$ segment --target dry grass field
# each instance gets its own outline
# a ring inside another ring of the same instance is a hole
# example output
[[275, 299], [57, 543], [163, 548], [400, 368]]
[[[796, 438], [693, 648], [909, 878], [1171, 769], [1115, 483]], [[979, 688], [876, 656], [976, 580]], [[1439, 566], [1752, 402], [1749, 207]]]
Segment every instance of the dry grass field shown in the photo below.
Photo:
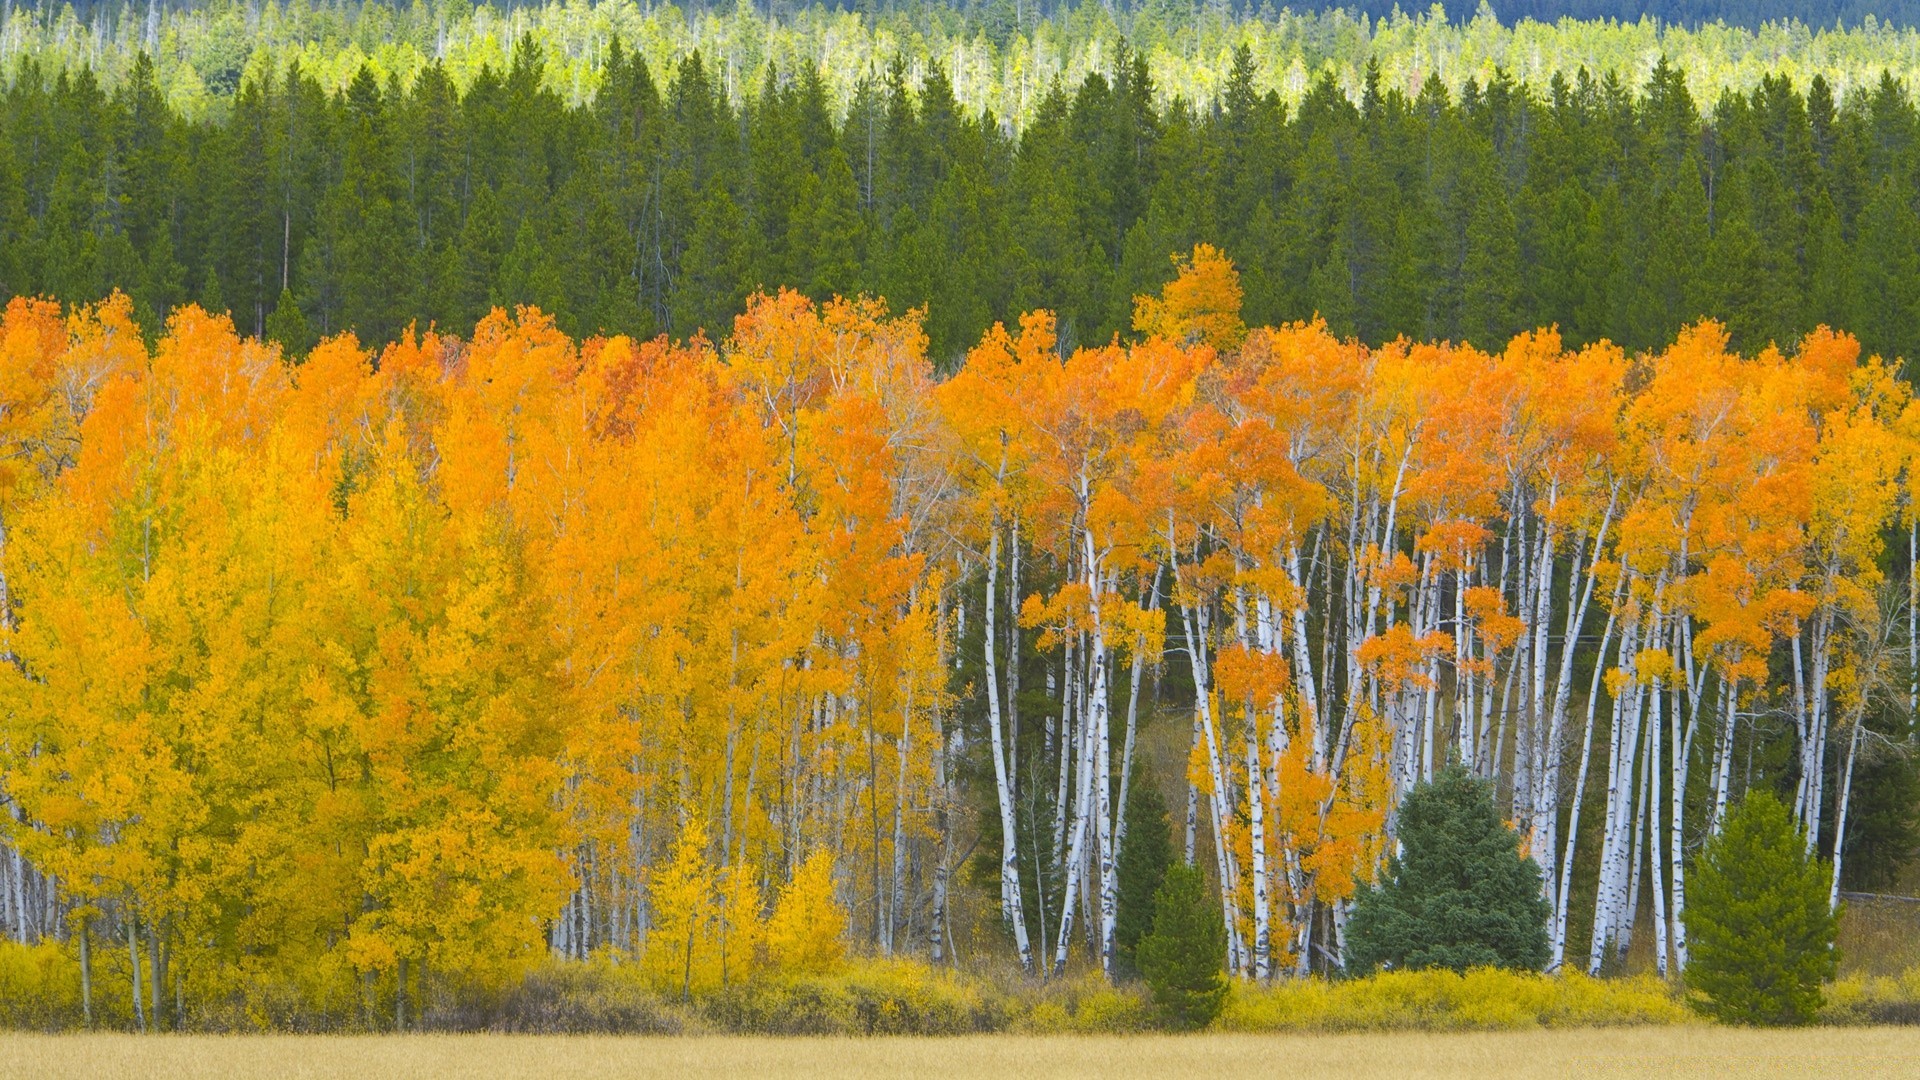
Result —
[[202, 1077], [367, 1078], [499, 1077], [562, 1080], [608, 1077], [911, 1077], [1196, 1077], [1206, 1080], [1283, 1075], [1338, 1077], [1657, 1076], [1661, 1077], [1920, 1076], [1920, 1029], [1819, 1029], [1785, 1032], [1693, 1027], [1479, 1034], [1397, 1034], [1340, 1036], [1044, 1037], [1004, 1036], [851, 1039], [534, 1037], [530, 1036], [182, 1037], [0, 1035], [0, 1078], [65, 1078]]

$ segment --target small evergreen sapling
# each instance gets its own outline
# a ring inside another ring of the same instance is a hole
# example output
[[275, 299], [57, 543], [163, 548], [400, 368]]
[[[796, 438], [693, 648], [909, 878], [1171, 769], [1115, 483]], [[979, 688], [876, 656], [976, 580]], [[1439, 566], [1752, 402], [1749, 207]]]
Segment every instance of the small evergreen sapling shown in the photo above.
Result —
[[1491, 785], [1454, 765], [1408, 792], [1398, 814], [1402, 853], [1390, 859], [1381, 883], [1359, 892], [1347, 930], [1346, 970], [1362, 975], [1381, 967], [1400, 969], [1448, 968], [1460, 972], [1482, 966], [1538, 971], [1551, 957], [1546, 927], [1549, 912], [1542, 895], [1539, 865], [1520, 854], [1518, 834], [1498, 816]]
[[1808, 856], [1802, 831], [1791, 821], [1788, 811], [1769, 791], [1750, 792], [1728, 816], [1720, 833], [1707, 842], [1688, 886], [1688, 903], [1683, 916], [1691, 954], [1685, 977], [1697, 1009], [1723, 1022], [1762, 1025], [1791, 1025], [1811, 1022], [1822, 1002], [1821, 983], [1835, 975], [1837, 915], [1829, 906], [1830, 865]]
[[1137, 959], [1155, 1002], [1168, 1026], [1194, 1031], [1209, 1024], [1223, 1008], [1228, 986], [1222, 969], [1226, 940], [1222, 914], [1198, 869], [1177, 864], [1169, 869], [1156, 895], [1153, 930], [1139, 941]]
[[1172, 861], [1171, 829], [1163, 798], [1150, 783], [1137, 783], [1130, 789], [1126, 817], [1126, 830], [1117, 868], [1118, 898], [1114, 938], [1115, 968], [1122, 977], [1131, 978], [1141, 975], [1136, 949], [1153, 924], [1155, 897]]

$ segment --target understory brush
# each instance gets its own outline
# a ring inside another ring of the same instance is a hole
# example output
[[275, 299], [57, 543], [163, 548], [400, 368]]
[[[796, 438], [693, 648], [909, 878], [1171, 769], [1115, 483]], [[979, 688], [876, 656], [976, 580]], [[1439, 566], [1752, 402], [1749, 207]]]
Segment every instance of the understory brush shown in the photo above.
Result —
[[1461, 975], [1441, 968], [1414, 972], [1391, 971], [1351, 980], [1294, 979], [1260, 987], [1236, 984], [1217, 1026], [1225, 1030], [1255, 1032], [1296, 1031], [1335, 1032], [1406, 1030], [1504, 1030], [1546, 1027], [1588, 1027], [1683, 1023], [1695, 1018], [1666, 983], [1651, 975], [1602, 980], [1577, 973], [1550, 975], [1478, 968]]
[[[1162, 1019], [1142, 983], [1108, 984], [1092, 970], [1040, 982], [1011, 970], [966, 974], [905, 959], [849, 958], [822, 972], [757, 973], [745, 980], [683, 996], [662, 992], [640, 963], [601, 957], [586, 961], [542, 960], [500, 988], [463, 987], [435, 978], [409, 1028], [428, 1031], [551, 1034], [959, 1035], [981, 1033], [1126, 1034], [1160, 1030]], [[1447, 970], [1389, 971], [1352, 979], [1285, 979], [1262, 987], [1235, 981], [1213, 1030], [1236, 1032], [1496, 1031], [1700, 1023], [1680, 988], [1649, 975], [1612, 978], [1476, 969], [1460, 975]], [[298, 983], [262, 975], [234, 978], [177, 1017], [169, 1006], [163, 1026], [193, 1031], [356, 1032], [390, 1030], [392, 993], [344, 971]], [[77, 956], [57, 945], [0, 942], [0, 1029], [43, 1031], [74, 1030], [84, 1026]], [[1899, 976], [1849, 976], [1827, 985], [1818, 1022], [1831, 1025], [1920, 1024], [1920, 967]], [[133, 1030], [128, 980], [102, 949], [93, 976], [94, 1027], [106, 1030]]]
[[1913, 968], [1900, 975], [1851, 975], [1842, 977], [1823, 988], [1824, 1001], [1815, 1022], [1833, 1025], [1920, 1025], [1920, 968]]

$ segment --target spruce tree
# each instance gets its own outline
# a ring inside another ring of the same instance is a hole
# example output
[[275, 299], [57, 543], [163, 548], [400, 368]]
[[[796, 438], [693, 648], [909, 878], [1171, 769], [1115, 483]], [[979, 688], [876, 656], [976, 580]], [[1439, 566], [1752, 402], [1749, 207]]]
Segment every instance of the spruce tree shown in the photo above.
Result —
[[1684, 920], [1691, 955], [1685, 977], [1699, 1011], [1727, 1023], [1789, 1025], [1811, 1022], [1822, 1001], [1821, 983], [1834, 975], [1838, 956], [1833, 946], [1838, 919], [1829, 905], [1831, 866], [1809, 856], [1802, 830], [1791, 821], [1787, 810], [1769, 791], [1750, 792], [1727, 817], [1719, 834], [1709, 840], [1689, 881]]
[[1162, 795], [1142, 776], [1129, 788], [1125, 817], [1125, 832], [1117, 867], [1118, 897], [1114, 938], [1114, 970], [1123, 978], [1137, 977], [1140, 972], [1136, 949], [1151, 927], [1154, 914], [1154, 899], [1172, 862], [1171, 827]]
[[282, 290], [278, 302], [266, 321], [266, 335], [269, 340], [278, 342], [289, 359], [296, 357], [303, 358], [313, 345], [309, 326], [297, 301], [290, 291]]
[[1136, 958], [1156, 1004], [1168, 1026], [1185, 1030], [1201, 1029], [1213, 1020], [1223, 1008], [1228, 987], [1222, 967], [1226, 941], [1223, 915], [1198, 869], [1178, 864], [1170, 868], [1156, 893], [1153, 930], [1139, 941]]
[[1409, 791], [1399, 809], [1400, 854], [1390, 859], [1380, 883], [1359, 893], [1347, 929], [1346, 968], [1359, 975], [1384, 966], [1399, 969], [1500, 967], [1535, 971], [1548, 963], [1547, 906], [1542, 896], [1539, 866], [1520, 854], [1518, 834], [1503, 822], [1495, 805], [1493, 786], [1455, 765]]

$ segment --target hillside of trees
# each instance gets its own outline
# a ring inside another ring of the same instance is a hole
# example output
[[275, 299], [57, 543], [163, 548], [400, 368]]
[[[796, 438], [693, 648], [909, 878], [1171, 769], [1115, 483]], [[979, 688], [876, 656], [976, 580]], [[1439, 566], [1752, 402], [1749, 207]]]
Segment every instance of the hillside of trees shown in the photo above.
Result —
[[1255, 60], [1255, 86], [1294, 108], [1324, 75], [1357, 101], [1373, 64], [1384, 82], [1413, 98], [1431, 76], [1457, 96], [1470, 78], [1483, 86], [1499, 71], [1544, 90], [1554, 76], [1615, 73], [1630, 87], [1642, 86], [1661, 56], [1682, 72], [1697, 103], [1711, 107], [1726, 91], [1750, 92], [1768, 75], [1784, 75], [1803, 89], [1820, 74], [1841, 98], [1874, 85], [1884, 71], [1909, 82], [1920, 72], [1920, 33], [1911, 22], [1874, 19], [1683, 24], [1647, 17], [1540, 22], [1479, 8], [1466, 20], [1424, 6], [1374, 18], [1335, 9], [1149, 3], [1054, 5], [998, 0], [980, 8], [912, 0], [867, 10], [781, 3], [677, 7], [626, 0], [499, 6], [456, 0], [410, 4], [216, 1], [184, 8], [135, 2], [83, 7], [30, 3], [0, 6], [0, 75], [10, 82], [21, 61], [32, 59], [47, 76], [89, 69], [110, 91], [129, 79], [142, 52], [155, 64], [155, 80], [168, 104], [190, 118], [224, 115], [244, 81], [283, 74], [294, 61], [328, 93], [345, 89], [364, 65], [384, 87], [390, 76], [411, 87], [425, 67], [438, 62], [463, 93], [487, 66], [503, 72], [522, 38], [530, 35], [545, 55], [542, 86], [573, 106], [591, 101], [603, 85], [613, 41], [641, 57], [663, 82], [688, 54], [700, 52], [720, 89], [736, 108], [755, 96], [768, 65], [786, 73], [817, 70], [836, 116], [847, 108], [862, 81], [881, 78], [896, 59], [916, 86], [934, 64], [944, 69], [964, 110], [1023, 128], [1057, 82], [1071, 91], [1093, 73], [1112, 76], [1121, 40], [1145, 59], [1161, 107], [1177, 98], [1205, 110], [1223, 94], [1237, 48], [1246, 45]]
[[1325, 77], [1293, 107], [1260, 90], [1251, 50], [1241, 49], [1213, 108], [1163, 105], [1140, 54], [1121, 51], [1111, 72], [1049, 93], [1019, 132], [963, 108], [939, 66], [915, 82], [898, 63], [860, 86], [842, 114], [813, 70], [761, 72], [759, 92], [737, 107], [698, 53], [661, 73], [613, 43], [599, 94], [577, 107], [546, 89], [541, 49], [525, 41], [504, 71], [483, 70], [463, 94], [438, 64], [407, 86], [366, 69], [333, 95], [299, 69], [244, 84], [223, 119], [183, 117], [168, 106], [144, 60], [118, 89], [25, 66], [0, 99], [0, 290], [80, 302], [124, 289], [149, 328], [176, 305], [193, 300], [299, 352], [349, 327], [371, 342], [394, 340], [409, 323], [465, 335], [492, 306], [539, 305], [567, 333], [722, 337], [752, 291], [794, 285], [813, 297], [882, 295], [897, 313], [924, 307], [932, 359], [944, 371], [993, 323], [1036, 308], [1055, 312], [1066, 346], [1101, 343], [1127, 328], [1133, 296], [1155, 292], [1171, 275], [1167, 253], [1214, 242], [1242, 269], [1249, 320], [1270, 325], [1321, 315], [1339, 336], [1500, 343], [1525, 328], [1556, 326], [1568, 342], [1655, 348], [1701, 316], [1724, 320], [1738, 349], [1793, 342], [1820, 324], [1848, 328], [1875, 354], [1920, 356], [1920, 115], [1906, 86], [1890, 78], [1843, 98], [1819, 78], [1803, 88], [1777, 77], [1702, 112], [1675, 68], [1661, 63], [1642, 85], [1583, 75], [1536, 88], [1501, 76], [1453, 95], [1433, 79], [1412, 98], [1369, 77], [1356, 102]]
[[1685, 970], [1688, 873], [1745, 792], [1777, 794], [1836, 906], [1843, 889], [1896, 889], [1920, 844], [1920, 414], [1906, 361], [1920, 351], [1920, 39], [1907, 31], [1498, 22], [1085, 7], [1024, 11], [998, 30], [977, 10], [647, 12], [623, 1], [538, 8], [272, 6], [12, 8], [0, 32], [0, 936], [0, 1009], [66, 994], [91, 1024], [404, 1028], [448, 988], [509, 995], [532, 972], [614, 970], [681, 1002], [841, 970], [850, 953], [929, 977], [943, 965], [1019, 985], [1132, 971], [1159, 879], [1123, 857], [1151, 849], [1179, 862], [1185, 921], [1240, 987], [1338, 971], [1355, 896], [1395, 851], [1401, 796], [1457, 764], [1497, 800], [1503, 863], [1537, 863], [1553, 971]]

